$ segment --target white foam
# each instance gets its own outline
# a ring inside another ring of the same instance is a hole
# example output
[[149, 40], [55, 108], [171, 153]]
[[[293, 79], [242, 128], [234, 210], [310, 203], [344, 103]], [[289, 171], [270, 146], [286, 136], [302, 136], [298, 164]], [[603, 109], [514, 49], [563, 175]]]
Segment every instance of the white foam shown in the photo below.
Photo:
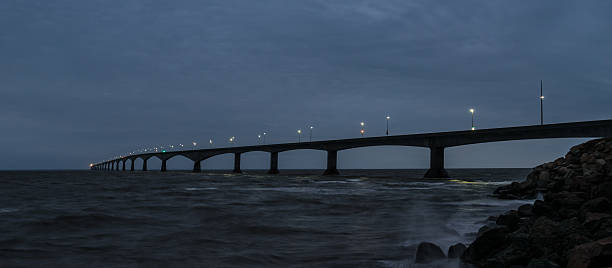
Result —
[[218, 188], [214, 187], [207, 187], [201, 188], [195, 187], [191, 187], [189, 188], [185, 188], [185, 190], [190, 191], [208, 190], [215, 190]]
[[0, 208], [0, 213], [9, 213], [18, 211], [18, 209], [10, 208]]

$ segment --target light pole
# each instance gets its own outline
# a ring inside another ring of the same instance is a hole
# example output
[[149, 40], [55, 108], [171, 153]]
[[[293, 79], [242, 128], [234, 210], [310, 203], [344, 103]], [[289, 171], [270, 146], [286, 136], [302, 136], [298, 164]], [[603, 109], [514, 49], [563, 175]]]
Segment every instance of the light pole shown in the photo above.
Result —
[[309, 141], [312, 142], [312, 136], [313, 128], [315, 127], [311, 126], [309, 128], [310, 131], [309, 136]]
[[473, 108], [469, 109], [469, 110], [472, 116], [471, 130], [475, 130], [474, 122], [474, 118], [475, 110]]
[[197, 142], [196, 144], [195, 140], [194, 142], [192, 142], [194, 150], [196, 149]]
[[541, 89], [540, 95], [539, 99], [540, 97], [540, 105], [541, 103], [540, 108], [541, 108], [540, 111], [541, 112], [540, 115], [541, 115], [540, 117], [541, 125], [543, 125], [543, 102], [544, 98], [543, 91], [543, 83], [541, 79], [541, 86], [540, 90]]
[[364, 122], [360, 122], [360, 124], [361, 128], [360, 133], [363, 138], [365, 131], [364, 127], [365, 125], [365, 124]]
[[229, 142], [232, 146], [236, 144], [234, 143], [235, 141], [235, 137], [233, 136], [229, 138]]
[[262, 135], [260, 134], [257, 135], [258, 139], [258, 144], [261, 144]]
[[388, 137], [389, 133], [389, 122], [390, 116], [387, 115], [386, 118], [386, 134]]
[[267, 143], [266, 142], [266, 139], [265, 141], [267, 133], [265, 131], [263, 134], [263, 144]]
[[297, 130], [298, 136], [298, 143], [301, 142], [301, 133], [302, 133], [301, 129], [299, 129]]
[[209, 143], [211, 148], [213, 147], [213, 140], [211, 139], [209, 139]]

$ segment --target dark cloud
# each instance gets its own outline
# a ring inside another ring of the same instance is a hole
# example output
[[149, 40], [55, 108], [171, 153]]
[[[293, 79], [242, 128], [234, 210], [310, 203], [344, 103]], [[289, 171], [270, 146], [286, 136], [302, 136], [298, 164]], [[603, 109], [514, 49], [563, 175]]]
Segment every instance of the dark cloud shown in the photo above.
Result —
[[[479, 128], [538, 123], [538, 80], [544, 79], [547, 122], [605, 119], [612, 117], [609, 107], [611, 86], [612, 4], [608, 1], [549, 1], [527, 2], [488, 1], [280, 1], [79, 1], [75, 0], [37, 1], [0, 1], [0, 123], [3, 131], [1, 147], [10, 152], [0, 163], [0, 169], [45, 168], [80, 168], [88, 163], [146, 146], [214, 139], [220, 145], [230, 136], [238, 136], [241, 145], [256, 143], [256, 134], [268, 130], [270, 142], [295, 141], [295, 130], [313, 123], [317, 139], [357, 136], [359, 121], [366, 121], [370, 135], [384, 134], [384, 116], [389, 112], [394, 134], [463, 129], [470, 126], [468, 108], [476, 107]], [[450, 166], [530, 166], [557, 156], [579, 140], [511, 142], [454, 148], [447, 157]], [[385, 147], [346, 151], [341, 154], [340, 167], [384, 168], [396, 167], [425, 167], [427, 155], [418, 149]], [[281, 167], [317, 167], [322, 160], [306, 160], [293, 154], [281, 159]]]

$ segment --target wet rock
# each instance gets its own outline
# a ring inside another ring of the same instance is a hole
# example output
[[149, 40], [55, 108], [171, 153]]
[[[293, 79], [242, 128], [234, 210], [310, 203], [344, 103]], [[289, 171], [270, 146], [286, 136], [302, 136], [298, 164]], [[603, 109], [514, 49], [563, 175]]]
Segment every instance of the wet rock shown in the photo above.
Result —
[[477, 238], [466, 250], [461, 259], [478, 267], [612, 267], [612, 138], [588, 141], [572, 148], [564, 157], [534, 168], [524, 182], [517, 182], [497, 188], [494, 193], [498, 198], [529, 198], [540, 192], [544, 193], [544, 200], [536, 200], [533, 205], [522, 205], [516, 210], [509, 211], [497, 217], [496, 224], [490, 224], [480, 229]]
[[553, 209], [551, 205], [541, 200], [536, 200], [534, 203], [533, 208], [533, 212], [537, 215], [546, 215], [552, 212]]
[[485, 231], [481, 234], [478, 237], [472, 244], [470, 244], [462, 258], [463, 259], [469, 262], [475, 262], [486, 259], [487, 257], [500, 250], [505, 246], [505, 242], [508, 229], [502, 225], [497, 227], [491, 228]]
[[608, 237], [594, 242], [582, 244], [578, 246], [571, 250], [569, 254], [569, 258], [567, 268], [598, 267], [608, 267], [612, 262], [610, 262], [612, 259], [612, 237]]
[[584, 212], [604, 212], [611, 211], [612, 209], [612, 202], [606, 197], [597, 197], [599, 198], [592, 199], [586, 202], [581, 206], [580, 210]]
[[555, 263], [545, 259], [532, 259], [527, 266], [527, 268], [559, 268], [560, 266]]
[[529, 217], [533, 216], [533, 205], [529, 204], [524, 204], [526, 205], [521, 205], [518, 209], [518, 216], [521, 217]]
[[463, 254], [467, 248], [464, 244], [460, 243], [457, 243], [457, 244], [450, 246], [448, 250], [448, 258], [460, 258]]
[[612, 197], [612, 182], [608, 182], [604, 183], [595, 187], [594, 192], [594, 196], [599, 197]]
[[515, 210], [511, 210], [499, 216], [495, 224], [507, 226], [510, 230], [512, 230], [516, 229], [520, 219], [519, 220], [518, 212]]
[[415, 263], [425, 264], [433, 262], [433, 261], [446, 258], [446, 257], [440, 247], [432, 243], [426, 242], [421, 242], [418, 246], [416, 253], [415, 259]]
[[585, 201], [584, 197], [584, 193], [578, 192], [573, 192], [563, 191], [556, 193], [548, 193], [545, 197], [545, 201], [552, 203], [553, 207], [558, 208], [579, 208]]

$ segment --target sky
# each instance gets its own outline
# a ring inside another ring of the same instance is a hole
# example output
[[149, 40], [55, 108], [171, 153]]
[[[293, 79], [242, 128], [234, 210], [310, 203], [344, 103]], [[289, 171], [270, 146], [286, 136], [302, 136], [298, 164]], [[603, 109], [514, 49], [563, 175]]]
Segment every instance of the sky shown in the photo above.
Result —
[[[313, 126], [313, 140], [359, 137], [360, 122], [365, 122], [366, 136], [385, 135], [385, 116], [390, 115], [390, 134], [407, 134], [470, 129], [470, 108], [474, 108], [477, 129], [539, 124], [539, 80], [544, 84], [544, 115], [546, 123], [611, 119], [612, 81], [612, 1], [526, 1], [300, 0], [223, 1], [69, 0], [4, 0], [0, 2], [0, 144], [5, 153], [0, 155], [0, 170], [41, 169], [85, 169], [91, 163], [144, 148], [196, 141], [204, 149], [212, 138], [214, 147], [228, 146], [228, 138], [235, 135], [238, 145], [257, 144], [257, 135], [266, 132], [267, 143], [296, 142], [298, 129], [304, 130], [302, 139], [308, 139], [307, 127]], [[532, 167], [562, 156], [571, 147], [585, 139], [562, 139], [502, 142], [447, 148], [446, 165], [450, 168], [491, 167]], [[354, 149], [339, 152], [338, 168], [428, 168], [428, 149], [392, 146]], [[279, 168], [325, 168], [325, 152], [306, 150], [280, 153]], [[241, 161], [243, 169], [268, 167], [268, 153], [247, 153]], [[203, 168], [232, 168], [232, 157], [227, 154], [204, 161]], [[187, 159], [171, 159], [168, 169], [192, 167]], [[151, 159], [149, 167], [160, 164]]]

